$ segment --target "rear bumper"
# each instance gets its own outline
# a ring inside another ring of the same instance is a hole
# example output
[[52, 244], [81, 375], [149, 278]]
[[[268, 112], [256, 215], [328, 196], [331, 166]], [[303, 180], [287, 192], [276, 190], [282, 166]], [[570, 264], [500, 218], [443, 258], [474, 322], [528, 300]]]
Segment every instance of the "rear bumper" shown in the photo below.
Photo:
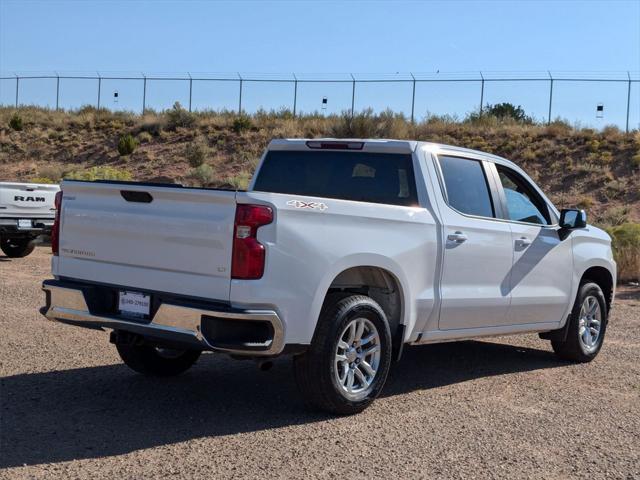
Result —
[[15, 236], [35, 236], [44, 234], [49, 235], [50, 233], [55, 219], [31, 218], [23, 218], [31, 221], [31, 226], [27, 227], [18, 227], [18, 218], [0, 218], [0, 234]]
[[[277, 313], [271, 310], [242, 310], [222, 308], [218, 305], [187, 305], [182, 302], [161, 302], [152, 314], [152, 318], [148, 320], [133, 319], [124, 317], [115, 312], [96, 311], [96, 303], [94, 286], [56, 280], [47, 280], [43, 282], [42, 288], [46, 295], [46, 306], [39, 311], [50, 320], [87, 328], [123, 330], [162, 342], [182, 345], [192, 348], [249, 356], [276, 356], [284, 350], [284, 332], [283, 325]], [[98, 302], [104, 304], [102, 297]]]

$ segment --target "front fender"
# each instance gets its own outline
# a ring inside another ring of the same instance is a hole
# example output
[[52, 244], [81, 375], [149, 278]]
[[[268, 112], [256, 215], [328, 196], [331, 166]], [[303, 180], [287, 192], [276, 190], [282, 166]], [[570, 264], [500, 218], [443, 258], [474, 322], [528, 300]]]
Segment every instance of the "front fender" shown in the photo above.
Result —
[[567, 240], [572, 242], [572, 249], [574, 260], [574, 264], [571, 295], [568, 307], [563, 320], [563, 327], [571, 311], [577, 294], [580, 283], [587, 270], [594, 267], [598, 267], [606, 269], [611, 275], [612, 279], [613, 289], [615, 290], [617, 275], [617, 266], [613, 256], [610, 237], [602, 230], [590, 225], [587, 228], [579, 230], [573, 232]]

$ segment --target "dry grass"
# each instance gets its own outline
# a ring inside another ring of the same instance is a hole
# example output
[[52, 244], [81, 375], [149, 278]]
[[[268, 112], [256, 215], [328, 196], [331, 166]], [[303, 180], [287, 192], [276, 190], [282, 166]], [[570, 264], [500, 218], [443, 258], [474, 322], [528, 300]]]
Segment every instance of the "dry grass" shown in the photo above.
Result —
[[632, 223], [626, 223], [621, 225], [607, 229], [612, 238], [612, 243], [618, 270], [618, 280], [622, 282], [627, 281], [640, 281], [640, 224]]

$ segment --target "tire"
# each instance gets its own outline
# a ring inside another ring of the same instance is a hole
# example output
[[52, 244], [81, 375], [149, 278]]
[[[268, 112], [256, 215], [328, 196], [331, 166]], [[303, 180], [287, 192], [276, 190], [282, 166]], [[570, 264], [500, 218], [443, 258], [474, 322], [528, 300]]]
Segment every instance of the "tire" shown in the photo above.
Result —
[[116, 347], [119, 354], [124, 363], [133, 370], [144, 375], [164, 377], [179, 375], [187, 370], [197, 361], [201, 354], [200, 350], [184, 350], [184, 351], [164, 349], [148, 345], [116, 343]]
[[[596, 357], [602, 347], [606, 331], [608, 314], [606, 301], [602, 290], [596, 283], [588, 282], [581, 284], [570, 316], [566, 339], [563, 341], [551, 340], [553, 351], [561, 358], [580, 363], [590, 362]], [[589, 333], [586, 332], [585, 321], [589, 327]], [[597, 329], [597, 338], [594, 334]]]
[[[392, 345], [390, 329], [386, 316], [380, 305], [367, 296], [359, 295], [342, 296], [338, 294], [328, 296], [324, 303], [311, 345], [305, 353], [294, 357], [294, 373], [296, 382], [306, 404], [310, 407], [341, 415], [357, 414], [367, 408], [379, 394], [385, 384], [392, 358]], [[366, 342], [357, 341], [359, 332], [361, 339], [370, 340]], [[352, 344], [346, 342], [353, 338]], [[342, 345], [348, 345], [348, 350]], [[338, 361], [338, 355], [343, 359]]]
[[36, 245], [35, 239], [25, 238], [2, 238], [0, 241], [0, 248], [8, 258], [22, 258], [32, 253]]

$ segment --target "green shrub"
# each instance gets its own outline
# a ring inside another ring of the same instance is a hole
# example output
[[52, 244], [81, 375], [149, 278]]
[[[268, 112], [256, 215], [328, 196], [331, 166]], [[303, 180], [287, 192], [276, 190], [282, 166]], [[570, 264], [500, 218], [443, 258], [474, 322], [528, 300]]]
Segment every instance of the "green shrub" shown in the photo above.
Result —
[[465, 122], [469, 123], [485, 125], [497, 124], [507, 122], [531, 125], [535, 123], [533, 118], [527, 115], [523, 108], [520, 105], [516, 106], [507, 102], [493, 105], [487, 104], [483, 109], [482, 116], [478, 110], [467, 115]]
[[232, 128], [237, 134], [252, 127], [252, 122], [250, 117], [246, 115], [240, 115], [233, 120]]
[[18, 113], [14, 113], [11, 117], [9, 121], [9, 127], [16, 131], [22, 131], [23, 129], [23, 122], [22, 118]]
[[532, 118], [526, 114], [524, 110], [520, 105], [516, 106], [507, 102], [486, 106], [486, 114], [502, 119], [505, 118], [510, 118], [520, 123], [525, 123], [529, 124], [533, 123]]
[[130, 134], [125, 134], [127, 135], [122, 136], [119, 141], [117, 146], [119, 154], [122, 156], [128, 155], [134, 152], [138, 145], [138, 141]]
[[630, 210], [629, 206], [617, 206], [615, 207], [610, 207], [602, 214], [597, 218], [597, 223], [607, 226], [613, 227], [621, 225], [628, 222]]
[[34, 179], [31, 180], [35, 183], [58, 183], [65, 175], [65, 170], [63, 167], [55, 165], [45, 165], [37, 168], [37, 173], [36, 178], [44, 181], [37, 181]]
[[48, 133], [47, 136], [48, 139], [57, 141], [61, 141], [65, 139], [65, 136], [63, 132], [54, 130]]
[[142, 131], [136, 136], [137, 140], [141, 143], [148, 143], [152, 141], [152, 134], [146, 131]]
[[167, 119], [167, 128], [170, 130], [174, 130], [179, 127], [184, 128], [189, 128], [193, 127], [196, 123], [196, 116], [192, 113], [188, 111], [181, 106], [180, 102], [175, 102], [172, 109], [165, 112]]
[[578, 208], [583, 209], [588, 209], [594, 205], [594, 201], [593, 198], [585, 196], [580, 199], [576, 204]]
[[195, 180], [201, 186], [205, 187], [211, 184], [214, 176], [214, 170], [209, 164], [203, 164], [193, 169], [192, 169], [189, 176]]
[[200, 166], [204, 164], [206, 160], [210, 153], [208, 146], [201, 140], [196, 140], [189, 143], [185, 146], [185, 152], [184, 154], [190, 166], [195, 168]]
[[152, 116], [146, 114], [141, 121], [139, 127], [141, 132], [145, 132], [149, 134], [154, 137], [159, 137], [163, 129], [167, 126], [167, 121], [164, 117]]
[[109, 166], [96, 166], [82, 170], [77, 170], [65, 175], [65, 178], [77, 180], [91, 181], [98, 180], [115, 180], [128, 181], [132, 180], [132, 175], [129, 171]]
[[250, 172], [244, 171], [240, 171], [237, 175], [227, 178], [227, 182], [231, 185], [237, 190], [246, 190], [250, 181], [252, 176]]
[[632, 155], [631, 161], [632, 165], [637, 168], [640, 168], [640, 153], [638, 153], [633, 156]]
[[612, 238], [612, 245], [617, 266], [618, 272], [618, 282], [640, 280], [640, 224], [636, 223], [626, 223], [621, 225], [607, 229]]
[[598, 152], [600, 148], [600, 142], [596, 139], [592, 139], [587, 141], [587, 147], [590, 152]]

